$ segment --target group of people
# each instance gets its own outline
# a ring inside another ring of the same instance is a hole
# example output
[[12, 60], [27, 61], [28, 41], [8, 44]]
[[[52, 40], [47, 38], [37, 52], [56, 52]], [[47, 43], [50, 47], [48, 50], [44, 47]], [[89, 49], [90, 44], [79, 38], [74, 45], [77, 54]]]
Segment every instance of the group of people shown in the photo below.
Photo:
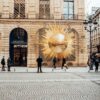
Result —
[[[93, 56], [89, 57], [89, 58], [87, 63], [89, 67], [89, 71], [92, 70], [93, 70], [93, 66], [95, 65], [95, 72], [98, 72], [99, 62], [100, 64], [100, 59], [96, 56]], [[37, 69], [38, 74], [39, 72], [42, 73], [42, 65], [43, 59], [39, 56], [36, 60], [38, 68]], [[5, 71], [5, 63], [6, 65], [5, 60], [4, 55], [2, 59], [1, 58], [2, 71]], [[66, 59], [64, 58], [62, 58], [62, 64], [61, 68], [63, 69], [63, 67], [67, 67], [65, 68], [68, 69], [68, 67], [66, 63]], [[53, 68], [56, 68], [56, 65], [59, 59], [58, 60], [55, 56], [52, 61], [53, 63]], [[11, 60], [9, 57], [7, 60], [8, 71], [10, 71], [11, 64]]]
[[[39, 56], [36, 60], [38, 68], [37, 69], [38, 74], [39, 72], [42, 73], [42, 65], [43, 59]], [[4, 56], [3, 57], [1, 60], [2, 70], [3, 71], [5, 71], [5, 66], [6, 64]], [[66, 67], [68, 70], [68, 67], [66, 63], [66, 59], [64, 57], [62, 60], [62, 64], [61, 68], [63, 69], [63, 67]], [[11, 59], [9, 58], [8, 57], [7, 62], [8, 71], [10, 71], [11, 65]], [[56, 68], [56, 63], [57, 65], [58, 60], [55, 56], [53, 59], [53, 67]]]
[[[2, 70], [3, 71], [5, 71], [5, 66], [6, 64], [4, 56], [3, 57], [1, 60]], [[10, 71], [11, 63], [11, 61], [9, 57], [7, 60], [8, 71]]]
[[98, 69], [100, 61], [99, 57], [95, 55], [91, 55], [88, 59], [88, 62], [87, 63], [89, 67], [89, 71], [92, 70], [93, 70], [93, 66], [95, 66], [95, 72], [98, 72]]
[[[41, 69], [42, 65], [43, 59], [39, 56], [36, 61], [37, 61], [38, 71], [37, 69], [38, 74], [39, 72], [42, 73], [42, 67]], [[64, 57], [62, 60], [62, 64], [61, 68], [63, 69], [63, 67], [67, 67], [65, 68], [68, 69], [68, 67], [66, 63], [66, 59]], [[53, 67], [56, 68], [56, 65], [59, 60], [59, 58], [58, 60], [55, 56], [53, 59]]]
[[[66, 62], [66, 58], [62, 58], [62, 64], [61, 66], [62, 70], [64, 66], [65, 67], [68, 69], [67, 63]], [[53, 59], [53, 67], [56, 68], [57, 61], [58, 63], [60, 59], [57, 59], [55, 56]]]

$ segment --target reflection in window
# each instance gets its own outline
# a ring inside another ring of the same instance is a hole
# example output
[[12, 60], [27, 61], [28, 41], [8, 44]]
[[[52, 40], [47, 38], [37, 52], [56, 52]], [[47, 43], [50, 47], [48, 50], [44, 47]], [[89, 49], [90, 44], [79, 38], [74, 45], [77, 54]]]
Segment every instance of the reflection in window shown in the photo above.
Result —
[[25, 18], [25, 0], [14, 0], [14, 18]]
[[39, 11], [39, 18], [43, 18], [46, 19], [50, 18], [50, 0], [40, 0]]
[[64, 0], [64, 6], [63, 11], [63, 15], [65, 19], [73, 19], [74, 17], [74, 0]]

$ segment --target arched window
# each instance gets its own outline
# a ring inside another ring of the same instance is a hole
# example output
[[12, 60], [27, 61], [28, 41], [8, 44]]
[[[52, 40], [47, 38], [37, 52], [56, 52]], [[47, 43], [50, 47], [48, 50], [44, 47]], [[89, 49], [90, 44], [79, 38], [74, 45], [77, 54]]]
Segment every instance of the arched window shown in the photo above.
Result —
[[10, 39], [11, 44], [23, 45], [27, 45], [27, 33], [24, 29], [17, 27], [19, 28], [14, 28], [16, 29], [12, 30], [10, 37], [11, 41]]
[[25, 0], [14, 0], [14, 18], [25, 18]]

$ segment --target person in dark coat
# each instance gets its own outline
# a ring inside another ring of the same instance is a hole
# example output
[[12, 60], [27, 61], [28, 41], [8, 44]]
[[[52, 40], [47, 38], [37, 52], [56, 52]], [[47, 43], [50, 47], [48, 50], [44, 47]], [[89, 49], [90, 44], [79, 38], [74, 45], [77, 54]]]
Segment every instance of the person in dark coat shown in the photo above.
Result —
[[91, 71], [89, 70], [93, 70], [93, 65], [94, 63], [92, 58], [88, 58], [87, 64], [89, 67], [88, 73], [89, 72]]
[[3, 58], [1, 60], [2, 67], [2, 71], [5, 71], [5, 59], [3, 55]]
[[66, 64], [66, 59], [64, 57], [62, 60], [62, 69], [63, 69], [65, 62]]
[[8, 71], [10, 71], [11, 63], [11, 59], [9, 57], [7, 60]]
[[57, 60], [55, 56], [53, 59], [53, 67], [56, 68], [56, 64]]
[[41, 70], [43, 59], [39, 56], [36, 61], [37, 61], [38, 71], [37, 70], [38, 74], [40, 71], [42, 74], [42, 68]]
[[98, 72], [99, 60], [97, 56], [96, 55], [95, 62], [95, 72]]

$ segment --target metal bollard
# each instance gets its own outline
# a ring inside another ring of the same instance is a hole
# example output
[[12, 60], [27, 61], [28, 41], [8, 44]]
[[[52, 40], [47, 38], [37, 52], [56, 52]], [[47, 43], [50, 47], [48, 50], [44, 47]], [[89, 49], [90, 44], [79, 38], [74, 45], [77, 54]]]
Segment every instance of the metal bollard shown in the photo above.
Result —
[[14, 73], [16, 71], [14, 67]]
[[27, 67], [26, 72], [28, 72], [28, 68]]

